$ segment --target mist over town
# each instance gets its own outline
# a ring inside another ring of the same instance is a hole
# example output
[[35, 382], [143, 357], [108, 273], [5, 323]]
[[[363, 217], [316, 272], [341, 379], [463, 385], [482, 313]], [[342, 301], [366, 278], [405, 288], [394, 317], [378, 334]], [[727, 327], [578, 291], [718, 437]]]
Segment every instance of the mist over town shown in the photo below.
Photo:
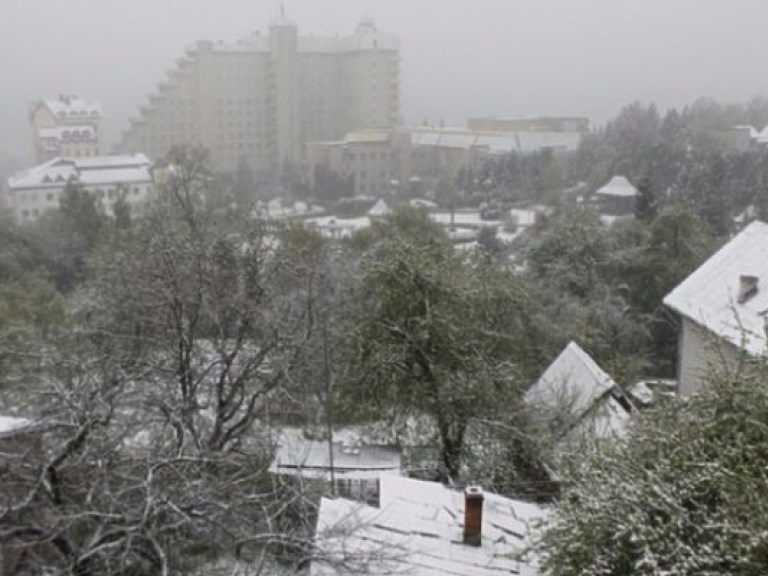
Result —
[[768, 77], [763, 73], [768, 5], [756, 1], [458, 0], [207, 1], [27, 0], [1, 6], [0, 185], [0, 575], [105, 575], [410, 574], [521, 575], [764, 574], [768, 571], [768, 505], [765, 501], [768, 427]]

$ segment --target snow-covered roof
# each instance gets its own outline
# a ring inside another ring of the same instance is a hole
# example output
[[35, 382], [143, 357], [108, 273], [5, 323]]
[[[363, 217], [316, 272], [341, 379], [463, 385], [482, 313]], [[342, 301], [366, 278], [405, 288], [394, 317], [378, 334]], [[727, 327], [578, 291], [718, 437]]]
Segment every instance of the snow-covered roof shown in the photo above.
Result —
[[753, 134], [751, 133], [752, 138], [756, 140], [759, 143], [763, 144], [768, 143], [768, 125], [760, 131]]
[[471, 210], [458, 210], [454, 211], [453, 215], [449, 212], [433, 212], [429, 214], [430, 219], [437, 223], [447, 226], [452, 224], [457, 227], [477, 228], [499, 226], [504, 222], [485, 220], [480, 217], [480, 210]]
[[624, 393], [584, 350], [572, 341], [546, 370], [537, 382], [527, 392], [524, 398], [525, 403], [534, 410], [534, 414], [541, 419], [541, 423], [551, 427], [554, 443], [549, 454], [544, 454], [551, 472], [557, 477], [563, 457], [581, 453], [587, 447], [599, 441], [614, 441], [624, 437], [630, 420], [632, 405]]
[[536, 557], [519, 558], [529, 543], [536, 523], [546, 517], [547, 512], [540, 506], [488, 493], [484, 494], [481, 545], [477, 547], [462, 544], [465, 494], [436, 483], [395, 476], [381, 476], [380, 507], [376, 508], [347, 500], [321, 499], [316, 536], [316, 542], [322, 554], [330, 562], [314, 561], [311, 570], [311, 576], [327, 576], [345, 573], [343, 568], [337, 569], [338, 563], [346, 561], [352, 573], [382, 574], [407, 574], [411, 576], [440, 576], [448, 574], [482, 576], [497, 576], [501, 574], [532, 576], [537, 573]]
[[607, 197], [635, 197], [638, 193], [637, 189], [623, 176], [613, 176], [609, 182], [595, 192], [597, 195]]
[[128, 184], [153, 182], [150, 171], [151, 163], [145, 155], [141, 154], [133, 155], [101, 156], [74, 158], [68, 158], [58, 157], [15, 175], [8, 179], [9, 190], [49, 188], [60, 188], [70, 180], [77, 181], [84, 185], [113, 184]]
[[256, 213], [260, 216], [277, 220], [286, 219], [305, 218], [314, 215], [322, 214], [324, 211], [321, 207], [305, 203], [307, 202], [297, 201], [289, 205], [284, 205], [282, 198], [274, 198], [265, 203], [258, 203], [256, 207]]
[[48, 99], [44, 101], [44, 104], [55, 117], [63, 119], [68, 118], [102, 117], [102, 108], [100, 102], [93, 100], [88, 100], [75, 96], [65, 96], [57, 99]]
[[28, 425], [32, 422], [29, 419], [20, 417], [0, 416], [0, 432], [6, 432], [11, 431]]
[[[766, 320], [768, 316], [768, 224], [755, 220], [713, 255], [669, 294], [664, 299], [665, 305], [702, 326], [717, 336], [750, 353], [756, 355], [766, 352]], [[739, 302], [742, 275], [756, 278], [754, 294], [743, 302]]]
[[[355, 479], [378, 479], [380, 474], [399, 474], [401, 469], [401, 453], [396, 447], [385, 445], [333, 442], [333, 471], [336, 478]], [[275, 457], [270, 468], [271, 473], [297, 475], [330, 479], [330, 456], [328, 441], [307, 440], [300, 435], [284, 433], [280, 439]]]
[[424, 199], [419, 198], [415, 198], [410, 200], [410, 206], [431, 209], [437, 208], [437, 203]]
[[368, 216], [375, 217], [381, 217], [389, 215], [391, 213], [391, 209], [389, 207], [383, 199], [379, 199], [375, 204], [368, 212]]
[[306, 223], [317, 228], [319, 232], [325, 236], [345, 238], [351, 237], [354, 232], [370, 227], [371, 223], [370, 217], [366, 216], [354, 218], [341, 218], [334, 216], [321, 216], [323, 217], [310, 218], [306, 219]]
[[546, 149], [559, 149], [572, 151], [577, 148], [583, 135], [578, 132], [542, 132], [530, 131], [508, 132], [479, 132], [461, 129], [426, 130], [418, 128], [411, 131], [412, 145], [457, 149], [483, 148], [492, 154], [504, 154], [514, 152], [523, 153], [540, 151]]
[[526, 209], [512, 208], [510, 211], [510, 215], [520, 227], [528, 227], [532, 226], [536, 223], [537, 211], [532, 209]]
[[567, 409], [571, 415], [578, 419], [590, 409], [594, 403], [616, 386], [614, 382], [577, 343], [571, 341], [557, 358], [552, 362], [539, 379], [525, 394], [525, 403], [547, 411], [558, 411]]

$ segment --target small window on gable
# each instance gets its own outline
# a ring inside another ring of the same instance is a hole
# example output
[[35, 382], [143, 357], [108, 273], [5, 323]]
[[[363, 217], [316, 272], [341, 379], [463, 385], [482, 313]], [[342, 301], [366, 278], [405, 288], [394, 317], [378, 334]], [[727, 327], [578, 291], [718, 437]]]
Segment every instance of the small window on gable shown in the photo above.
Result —
[[46, 174], [43, 178], [42, 181], [44, 183], [51, 183], [52, 181], [51, 176]]
[[65, 180], [63, 176], [60, 174], [58, 174], [56, 178], [56, 181], [59, 182], [63, 182]]

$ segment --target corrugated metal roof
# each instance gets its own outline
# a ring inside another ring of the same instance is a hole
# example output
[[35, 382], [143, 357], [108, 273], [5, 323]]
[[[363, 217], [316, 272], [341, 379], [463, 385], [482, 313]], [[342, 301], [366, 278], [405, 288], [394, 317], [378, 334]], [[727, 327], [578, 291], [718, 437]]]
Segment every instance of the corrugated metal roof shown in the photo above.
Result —
[[[758, 355], [766, 352], [766, 320], [768, 316], [768, 224], [756, 220], [747, 227], [712, 256], [669, 294], [664, 299], [664, 304], [684, 316], [701, 325], [714, 334], [751, 354]], [[742, 304], [738, 300], [742, 274], [757, 277], [757, 292]]]
[[[381, 473], [401, 473], [401, 453], [395, 446], [363, 444], [357, 445], [347, 445], [340, 442], [333, 442], [333, 463], [334, 473], [345, 478], [378, 478]], [[271, 472], [281, 474], [298, 474], [308, 477], [330, 477], [330, 458], [328, 442], [303, 439], [300, 435], [283, 433], [274, 460], [270, 468]]]

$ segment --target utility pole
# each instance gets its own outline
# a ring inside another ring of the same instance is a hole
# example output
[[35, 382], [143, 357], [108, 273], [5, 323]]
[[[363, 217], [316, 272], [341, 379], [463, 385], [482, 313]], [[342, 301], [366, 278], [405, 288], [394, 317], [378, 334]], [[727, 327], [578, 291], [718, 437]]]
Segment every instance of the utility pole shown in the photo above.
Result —
[[333, 425], [332, 402], [332, 378], [328, 340], [327, 311], [323, 318], [323, 356], [326, 404], [325, 408], [328, 439], [329, 463], [331, 490], [332, 496], [336, 497], [336, 490], [334, 464], [333, 441]]

